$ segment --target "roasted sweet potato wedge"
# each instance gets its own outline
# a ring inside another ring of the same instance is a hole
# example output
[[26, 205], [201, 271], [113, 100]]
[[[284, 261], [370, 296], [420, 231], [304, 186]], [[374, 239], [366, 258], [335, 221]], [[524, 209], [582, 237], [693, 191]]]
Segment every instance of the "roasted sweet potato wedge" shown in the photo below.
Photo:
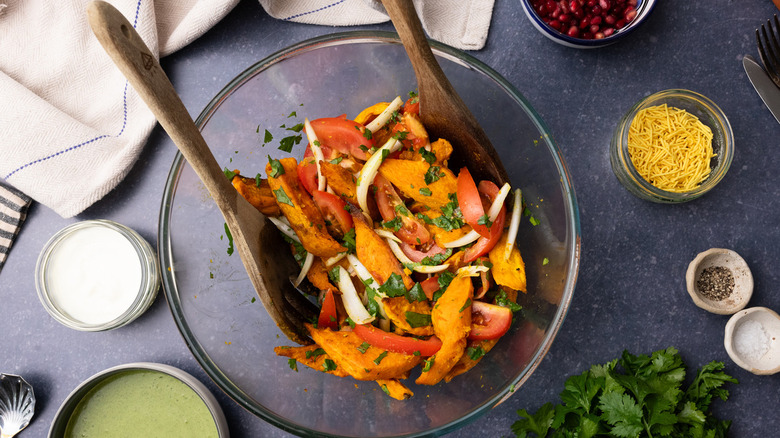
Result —
[[382, 380], [377, 380], [377, 384], [379, 384], [383, 391], [393, 398], [397, 400], [405, 400], [410, 398], [414, 395], [412, 391], [397, 379], [380, 379]]
[[504, 250], [508, 232], [504, 232], [502, 237], [489, 254], [489, 259], [493, 266], [491, 270], [494, 279], [497, 284], [519, 291], [526, 292], [526, 281], [525, 266], [520, 253], [516, 246], [513, 246], [512, 250], [508, 259], [504, 260]]
[[331, 359], [319, 345], [313, 344], [312, 345], [297, 347], [287, 347], [283, 346], [274, 348], [274, 351], [277, 355], [294, 359], [298, 362], [316, 370], [324, 372], [340, 377], [346, 377], [350, 374], [338, 367], [334, 368], [326, 365], [326, 359]]
[[236, 174], [231, 181], [234, 188], [252, 205], [265, 215], [275, 217], [281, 215], [281, 210], [277, 204], [276, 199], [266, 179], [250, 178]]
[[420, 363], [422, 357], [391, 352], [372, 346], [366, 343], [352, 331], [334, 331], [323, 328], [315, 328], [310, 324], [306, 324], [312, 339], [326, 351], [328, 355], [336, 364], [338, 369], [342, 370], [357, 380], [370, 380], [393, 379], [406, 373]]
[[473, 286], [469, 275], [459, 274], [452, 281], [447, 289], [435, 304], [432, 313], [432, 317], [435, 335], [442, 341], [442, 347], [436, 354], [429, 359], [420, 376], [416, 381], [417, 384], [434, 385], [441, 381], [459, 361], [465, 350], [467, 343], [467, 337], [471, 328], [471, 302], [473, 294]]
[[420, 315], [431, 315], [431, 309], [430, 304], [426, 301], [418, 301], [410, 302], [404, 297], [392, 297], [383, 299], [384, 308], [389, 320], [395, 325], [397, 330], [400, 330], [401, 334], [407, 333], [416, 336], [429, 336], [434, 334], [434, 330], [432, 325], [426, 325], [414, 327], [410, 324], [407, 312], [411, 312]]
[[387, 158], [380, 167], [378, 171], [406, 196], [431, 208], [437, 210], [450, 202], [449, 194], [457, 192], [457, 177], [447, 167], [433, 166], [424, 161], [393, 159]]
[[268, 180], [270, 187], [278, 205], [296, 233], [305, 249], [316, 256], [328, 258], [347, 250], [329, 234], [322, 214], [306, 191], [301, 187], [297, 175], [297, 161], [293, 158], [284, 158], [279, 160], [285, 172], [271, 177], [274, 173], [270, 163], [266, 167], [266, 172], [269, 176]]
[[411, 278], [405, 273], [401, 264], [395, 256], [385, 240], [374, 232], [367, 222], [366, 218], [362, 213], [355, 209], [352, 213], [356, 234], [356, 253], [357, 257], [379, 283], [383, 284], [389, 279], [391, 274], [395, 273], [401, 276], [408, 291], [414, 284]]

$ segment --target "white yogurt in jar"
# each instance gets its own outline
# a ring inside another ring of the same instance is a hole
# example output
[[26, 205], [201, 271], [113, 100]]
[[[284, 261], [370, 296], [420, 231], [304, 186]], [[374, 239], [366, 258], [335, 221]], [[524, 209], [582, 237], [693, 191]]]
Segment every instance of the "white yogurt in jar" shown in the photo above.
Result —
[[48, 297], [55, 306], [72, 318], [88, 325], [105, 324], [118, 318], [131, 307], [139, 294], [143, 282], [142, 262], [138, 252], [126, 236], [111, 228], [100, 226], [91, 226], [76, 229], [64, 236], [56, 245], [49, 254], [45, 270], [45, 285]]

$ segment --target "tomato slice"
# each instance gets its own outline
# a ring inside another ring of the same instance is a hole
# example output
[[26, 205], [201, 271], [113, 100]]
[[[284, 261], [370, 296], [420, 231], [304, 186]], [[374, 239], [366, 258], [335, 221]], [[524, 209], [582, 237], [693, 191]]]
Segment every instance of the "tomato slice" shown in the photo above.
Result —
[[306, 191], [311, 194], [318, 189], [318, 176], [316, 163], [314, 157], [305, 157], [298, 165], [297, 170], [298, 179]]
[[439, 281], [439, 276], [435, 275], [421, 282], [420, 283], [424, 293], [428, 299], [428, 300], [433, 301], [434, 294], [440, 289]]
[[312, 198], [322, 213], [324, 218], [329, 229], [335, 231], [339, 237], [343, 237], [353, 226], [353, 220], [351, 215], [346, 209], [346, 203], [339, 197], [330, 193], [317, 190], [312, 191]]
[[[491, 234], [487, 237], [480, 237], [475, 244], [467, 249], [464, 254], [463, 263], [469, 263], [486, 254], [495, 246], [502, 236], [506, 217], [506, 206], [502, 206], [501, 210], [493, 223], [489, 229]], [[493, 183], [489, 181], [481, 181], [479, 185], [479, 191], [490, 199], [490, 201], [494, 200], [500, 189]]]
[[369, 324], [355, 326], [354, 331], [357, 336], [373, 346], [392, 352], [411, 355], [417, 352], [424, 357], [429, 357], [438, 352], [442, 345], [441, 340], [435, 336], [433, 336], [426, 340], [403, 336], [393, 333], [386, 332]]
[[472, 304], [472, 320], [471, 329], [468, 338], [472, 340], [485, 340], [498, 338], [505, 334], [510, 328], [512, 320], [512, 311], [508, 308], [475, 300]]
[[416, 263], [420, 262], [427, 257], [432, 257], [438, 254], [444, 254], [446, 250], [433, 243], [427, 251], [421, 251], [416, 249], [410, 245], [405, 242], [401, 242], [403, 243], [399, 245], [403, 253], [412, 261]]
[[[431, 239], [430, 233], [422, 222], [411, 214], [400, 197], [395, 190], [391, 183], [381, 174], [377, 174], [372, 184], [377, 188], [375, 198], [381, 215], [384, 221], [391, 221], [400, 216], [402, 224], [400, 229], [393, 233], [404, 242], [410, 245], [419, 245], [428, 243]], [[403, 214], [404, 211], [409, 214]]]
[[490, 237], [490, 229], [484, 224], [478, 223], [486, 214], [476, 185], [468, 169], [464, 167], [460, 171], [457, 178], [457, 200], [463, 216], [464, 221], [483, 237]]
[[333, 290], [329, 288], [326, 292], [323, 301], [318, 320], [318, 327], [325, 328], [336, 329], [338, 326], [338, 322], [335, 298], [334, 295]]
[[419, 114], [419, 96], [414, 96], [407, 99], [403, 107], [403, 112], [406, 113]]
[[354, 121], [346, 119], [345, 117], [336, 117], [334, 118], [322, 118], [311, 121], [312, 128], [313, 128], [321, 145], [335, 150], [342, 153], [351, 155], [356, 158], [362, 160], [368, 159], [366, 151], [374, 147], [374, 143], [373, 139], [366, 138], [364, 134], [366, 130], [364, 126]]

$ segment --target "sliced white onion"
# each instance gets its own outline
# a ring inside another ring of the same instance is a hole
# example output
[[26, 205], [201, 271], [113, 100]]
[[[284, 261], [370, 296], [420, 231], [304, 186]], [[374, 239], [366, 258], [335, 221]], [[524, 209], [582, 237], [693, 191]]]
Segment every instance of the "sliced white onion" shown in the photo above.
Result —
[[480, 234], [472, 229], [470, 232], [458, 239], [448, 242], [444, 242], [443, 245], [446, 248], [455, 248], [463, 246], [475, 241], [480, 237]]
[[381, 148], [371, 155], [364, 165], [357, 180], [357, 196], [359, 205], [365, 214], [369, 215], [367, 199], [370, 186], [374, 179], [383, 160], [383, 151], [387, 149], [389, 154], [399, 149], [403, 145], [397, 140], [391, 137]]
[[391, 239], [387, 238], [385, 239], [393, 253], [403, 265], [416, 265], [416, 263], [414, 262], [405, 254], [396, 241]]
[[389, 122], [394, 112], [395, 112], [403, 105], [403, 101], [400, 96], [398, 96], [381, 112], [373, 121], [366, 125], [366, 129], [367, 129], [373, 133], [380, 129]]
[[505, 246], [504, 251], [504, 261], [508, 260], [512, 251], [513, 246], [514, 246], [518, 231], [521, 217], [522, 192], [519, 188], [514, 190], [514, 203]]
[[[390, 322], [386, 312], [382, 299], [388, 296], [379, 290], [378, 287], [379, 287], [378, 283], [357, 257], [348, 253], [347, 258], [359, 279], [363, 282], [366, 287], [372, 289], [376, 295], [375, 300], [381, 317], [379, 320], [379, 327], [388, 332], [390, 328]], [[366, 299], [368, 299], [368, 294], [366, 294]]]
[[315, 159], [318, 179], [318, 190], [322, 191], [325, 190], [326, 184], [325, 178], [323, 176], [321, 170], [321, 163], [324, 159], [324, 155], [320, 146], [318, 138], [307, 117], [305, 118], [304, 125], [305, 131], [308, 138], [311, 149]]
[[390, 239], [396, 242], [401, 242], [401, 240], [393, 233], [389, 231], [384, 229], [378, 228], [379, 229], [374, 229], [374, 232], [381, 237], [383, 237], [387, 239]]
[[490, 270], [487, 266], [479, 265], [469, 265], [458, 269], [457, 273], [456, 275], [460, 276], [464, 275], [466, 276], [475, 277], [479, 276], [481, 272], [486, 272]]
[[442, 272], [448, 269], [450, 265], [449, 264], [435, 265], [434, 266], [417, 264], [413, 267], [413, 271], [428, 274], [432, 274]]
[[336, 255], [332, 257], [331, 257], [324, 261], [325, 266], [329, 268], [339, 261], [345, 257], [346, 253], [340, 253]]
[[279, 218], [268, 216], [268, 219], [284, 234], [291, 239], [299, 243], [301, 243], [299, 238], [289, 224]]
[[358, 324], [364, 324], [371, 323], [375, 318], [366, 310], [348, 273], [343, 267], [338, 266], [339, 276], [338, 286], [341, 292], [341, 297], [346, 311], [351, 320]]
[[307, 254], [303, 265], [301, 271], [298, 276], [293, 282], [294, 286], [298, 287], [306, 276], [312, 265], [314, 260], [314, 255], [307, 252]]
[[[505, 183], [501, 188], [495, 198], [490, 207], [487, 214], [491, 224], [497, 217], [511, 188], [509, 184]], [[476, 240], [480, 237], [480, 234], [472, 229], [470, 232], [460, 238], [453, 241], [444, 243], [443, 246], [446, 248], [455, 248], [464, 246]]]

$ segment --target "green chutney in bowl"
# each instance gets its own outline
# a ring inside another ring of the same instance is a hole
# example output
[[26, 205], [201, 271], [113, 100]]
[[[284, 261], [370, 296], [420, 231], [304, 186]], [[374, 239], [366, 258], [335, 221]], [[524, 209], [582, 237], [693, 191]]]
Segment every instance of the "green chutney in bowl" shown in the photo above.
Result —
[[97, 374], [80, 385], [65, 401], [57, 414], [50, 430], [49, 437], [79, 438], [101, 437], [107, 438], [131, 436], [162, 437], [225, 438], [229, 436], [223, 413], [213, 396], [202, 384], [189, 374], [175, 368], [160, 364], [138, 363], [115, 367]]

